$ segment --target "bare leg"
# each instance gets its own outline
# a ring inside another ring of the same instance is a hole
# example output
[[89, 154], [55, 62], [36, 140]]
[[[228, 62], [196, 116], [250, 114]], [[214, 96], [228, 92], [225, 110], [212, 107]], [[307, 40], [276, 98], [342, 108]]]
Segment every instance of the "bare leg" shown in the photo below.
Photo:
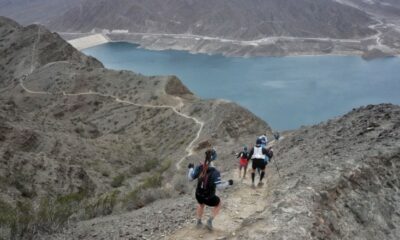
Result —
[[199, 204], [197, 208], [197, 219], [200, 220], [201, 220], [202, 216], [203, 216], [204, 210], [205, 205], [203, 204]]
[[239, 166], [239, 178], [241, 178], [241, 174], [242, 166]]
[[244, 168], [244, 173], [243, 178], [245, 179], [246, 178], [247, 168], [247, 164]]
[[217, 206], [213, 208], [212, 212], [212, 216], [207, 220], [207, 225], [206, 225], [209, 230], [211, 231], [213, 228], [213, 227], [212, 223], [214, 219], [218, 214], [222, 206], [221, 200], [220, 202]]
[[213, 208], [212, 213], [212, 217], [215, 218], [218, 214], [222, 206], [221, 200], [220, 202], [217, 206]]

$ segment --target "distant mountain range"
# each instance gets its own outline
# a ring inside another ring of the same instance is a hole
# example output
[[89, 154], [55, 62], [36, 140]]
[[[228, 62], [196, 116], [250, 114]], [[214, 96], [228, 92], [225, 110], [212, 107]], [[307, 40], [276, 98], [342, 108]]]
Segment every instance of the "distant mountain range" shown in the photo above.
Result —
[[364, 37], [375, 33], [367, 26], [373, 22], [364, 12], [336, 2], [331, 0], [273, 0], [269, 1], [257, 0], [222, 0], [218, 1], [208, 0], [199, 1], [185, 0], [96, 0], [51, 1], [47, 0], [31, 1], [22, 0], [12, 1], [0, 1], [4, 13], [25, 23], [29, 21], [39, 21], [56, 31], [88, 32], [95, 28], [116, 29], [128, 29], [133, 32], [163, 33], [184, 34], [182, 33], [246, 40], [250, 40], [273, 36], [319, 37], [348, 38]]
[[265, 0], [204, 0], [200, 1], [188, 0], [74, 0], [70, 1], [52, 0], [29, 1], [25, 0], [0, 0], [0, 14], [15, 19], [23, 24], [38, 22], [55, 31], [62, 33], [66, 39], [70, 39], [73, 33], [87, 33], [93, 31], [123, 29], [130, 33], [122, 34], [110, 34], [110, 40], [136, 42], [149, 49], [180, 49], [194, 52], [221, 53], [228, 55], [265, 55], [314, 54], [361, 54], [372, 51], [373, 55], [392, 55], [399, 54], [400, 45], [398, 40], [400, 15], [400, 7], [398, 1], [392, 0], [379, 1], [373, 0]]

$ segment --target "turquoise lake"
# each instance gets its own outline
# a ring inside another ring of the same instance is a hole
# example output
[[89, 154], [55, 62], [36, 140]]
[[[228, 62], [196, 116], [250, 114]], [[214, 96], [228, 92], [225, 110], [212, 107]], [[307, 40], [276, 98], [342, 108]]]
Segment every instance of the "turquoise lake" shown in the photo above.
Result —
[[198, 96], [209, 99], [214, 98], [221, 98], [233, 101], [248, 109], [264, 120], [275, 130], [285, 130], [297, 128], [303, 125], [315, 124], [346, 113], [357, 107], [368, 104], [387, 103], [400, 104], [400, 58], [390, 58], [367, 61], [355, 56], [312, 56], [290, 57], [255, 57], [251, 58], [227, 57], [220, 55], [193, 54], [183, 51], [154, 51], [142, 49], [136, 45], [128, 43], [107, 43], [83, 51], [84, 53], [95, 57], [104, 63], [107, 68], [131, 70], [146, 75], [175, 75]]

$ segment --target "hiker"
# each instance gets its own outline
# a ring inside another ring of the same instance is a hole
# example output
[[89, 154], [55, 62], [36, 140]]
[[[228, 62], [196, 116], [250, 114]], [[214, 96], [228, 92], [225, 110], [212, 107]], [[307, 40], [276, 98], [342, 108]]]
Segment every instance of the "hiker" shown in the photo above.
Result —
[[198, 203], [197, 212], [197, 227], [202, 227], [202, 217], [204, 212], [204, 208], [207, 204], [207, 206], [213, 207], [212, 215], [207, 221], [206, 227], [211, 231], [213, 227], [212, 222], [217, 215], [221, 208], [221, 202], [220, 198], [216, 194], [216, 189], [221, 190], [233, 184], [233, 179], [226, 182], [221, 180], [220, 172], [216, 169], [214, 167], [210, 166], [212, 154], [212, 150], [207, 150], [205, 153], [205, 159], [204, 163], [196, 167], [191, 162], [188, 166], [189, 170], [188, 175], [188, 179], [191, 181], [198, 178], [198, 181], [195, 195]]
[[[262, 146], [263, 142], [262, 139], [258, 138], [256, 142], [256, 146], [251, 149], [248, 156], [248, 160], [252, 160], [252, 174], [251, 172], [252, 178], [252, 187], [255, 187], [255, 171], [257, 168], [260, 172], [260, 179], [258, 185], [258, 186], [262, 186], [263, 182], [262, 181], [265, 175], [265, 168], [268, 163], [268, 161], [272, 158], [273, 154], [272, 149], [266, 149], [266, 148]], [[266, 160], [267, 158], [268, 156], [268, 160]]]
[[213, 148], [212, 146], [211, 153], [211, 161], [213, 161], [217, 159], [217, 153], [214, 146]]
[[280, 133], [279, 132], [275, 132], [274, 135], [275, 140], [278, 141], [280, 138]]
[[249, 152], [248, 151], [247, 146], [244, 146], [243, 151], [242, 150], [239, 154], [238, 152], [237, 158], [240, 158], [239, 163], [239, 178], [243, 178], [241, 176], [242, 167], [244, 170], [243, 179], [247, 178], [246, 177], [247, 168], [248, 164], [248, 156]]
[[260, 135], [257, 139], [260, 139], [261, 143], [262, 148], [263, 147], [266, 147], [267, 145], [268, 140], [267, 136], [263, 134], [264, 135]]

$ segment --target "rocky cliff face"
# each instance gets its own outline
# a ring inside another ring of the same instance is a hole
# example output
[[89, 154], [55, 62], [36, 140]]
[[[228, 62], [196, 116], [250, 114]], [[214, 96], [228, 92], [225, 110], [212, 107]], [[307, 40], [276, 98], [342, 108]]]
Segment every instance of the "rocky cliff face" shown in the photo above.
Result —
[[[115, 71], [106, 69], [95, 59], [83, 55], [61, 39], [58, 35], [50, 32], [41, 26], [34, 25], [23, 27], [8, 19], [0, 18], [0, 115], [0, 190], [0, 210], [5, 213], [0, 219], [1, 238], [17, 237], [30, 238], [44, 232], [59, 231], [67, 221], [75, 221], [140, 208], [157, 199], [174, 197], [186, 189], [180, 189], [179, 180], [183, 175], [172, 175], [188, 163], [185, 156], [190, 154], [193, 159], [203, 159], [203, 149], [197, 147], [201, 142], [208, 141], [219, 150], [221, 161], [226, 161], [233, 148], [260, 132], [271, 132], [268, 126], [245, 109], [231, 103], [216, 101], [204, 101], [196, 97], [175, 77], [147, 77], [127, 71]], [[249, 131], [230, 119], [232, 114], [240, 115], [251, 127]], [[223, 149], [229, 140], [229, 149]]]

